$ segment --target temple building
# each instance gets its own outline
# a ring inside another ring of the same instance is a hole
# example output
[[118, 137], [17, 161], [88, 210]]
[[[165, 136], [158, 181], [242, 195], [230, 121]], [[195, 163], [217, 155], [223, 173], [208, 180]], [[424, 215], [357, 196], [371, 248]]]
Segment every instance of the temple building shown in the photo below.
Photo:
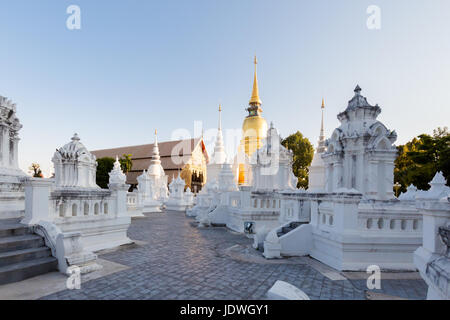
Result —
[[[160, 161], [165, 173], [168, 177], [168, 184], [172, 181], [173, 177], [177, 177], [179, 172], [186, 184], [186, 188], [190, 188], [192, 192], [196, 193], [200, 191], [203, 186], [206, 182], [206, 168], [209, 158], [202, 138], [196, 138], [183, 140], [162, 142], [158, 142]], [[117, 156], [121, 157], [124, 154], [131, 154], [132, 164], [132, 169], [126, 174], [127, 178], [126, 182], [134, 188], [138, 185], [137, 177], [141, 175], [143, 171], [148, 169], [151, 163], [154, 149], [154, 144], [147, 144], [143, 145], [131, 146], [116, 148], [91, 151], [97, 159], [105, 157], [115, 158]]]
[[266, 137], [268, 126], [266, 120], [261, 116], [262, 110], [261, 105], [262, 103], [259, 94], [257, 75], [257, 60], [255, 55], [254, 62], [255, 68], [252, 94], [249, 103], [249, 107], [247, 108], [248, 114], [243, 123], [242, 130], [243, 134], [238, 151], [237, 159], [238, 181], [239, 185], [249, 185], [251, 178], [250, 160], [255, 151], [263, 145], [263, 141]]

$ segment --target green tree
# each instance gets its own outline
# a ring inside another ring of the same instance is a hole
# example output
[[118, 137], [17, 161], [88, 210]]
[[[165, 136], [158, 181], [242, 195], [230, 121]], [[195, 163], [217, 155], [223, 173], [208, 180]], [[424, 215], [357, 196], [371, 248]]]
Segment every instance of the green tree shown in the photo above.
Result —
[[430, 188], [429, 183], [435, 175], [437, 171], [442, 171], [446, 179], [448, 185], [450, 176], [450, 133], [446, 127], [434, 130], [433, 135], [422, 134], [403, 145], [397, 147], [399, 153], [395, 163], [394, 176], [394, 180], [402, 185], [400, 191], [405, 193], [406, 187], [411, 184], [415, 185], [418, 189], [427, 190]]
[[109, 173], [113, 168], [115, 160], [114, 158], [108, 157], [98, 158], [97, 161], [96, 182], [98, 186], [105, 189], [108, 188], [109, 178]]
[[131, 171], [132, 167], [132, 158], [131, 160], [132, 154], [123, 154], [119, 161], [120, 162], [122, 171], [126, 174]]
[[312, 145], [309, 140], [305, 137], [298, 131], [293, 134], [282, 140], [282, 145], [293, 151], [293, 172], [298, 179], [297, 187], [307, 189], [308, 187], [308, 175], [309, 171], [308, 168], [312, 161], [314, 153], [314, 149]]

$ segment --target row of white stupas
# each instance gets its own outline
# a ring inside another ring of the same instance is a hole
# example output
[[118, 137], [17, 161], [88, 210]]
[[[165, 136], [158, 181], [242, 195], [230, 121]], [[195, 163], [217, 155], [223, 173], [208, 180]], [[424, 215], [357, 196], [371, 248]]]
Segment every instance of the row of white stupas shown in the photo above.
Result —
[[[54, 178], [49, 179], [28, 177], [17, 166], [17, 142], [14, 147], [5, 148], [2, 153], [2, 159], [9, 158], [14, 160], [8, 163], [2, 163], [0, 179], [0, 187], [2, 191], [0, 201], [0, 224], [7, 219], [18, 219], [23, 224], [32, 227], [33, 231], [45, 239], [45, 243], [51, 250], [53, 255], [58, 261], [58, 267], [61, 272], [66, 272], [67, 268], [73, 265], [80, 267], [82, 273], [92, 271], [101, 267], [96, 262], [96, 256], [93, 252], [118, 246], [132, 242], [127, 236], [127, 231], [131, 221], [127, 208], [127, 191], [129, 187], [125, 182], [126, 178], [121, 169], [117, 159], [110, 174], [109, 189], [102, 189], [96, 185], [96, 159], [80, 141], [76, 133], [69, 143], [56, 150], [52, 159], [55, 170]], [[6, 131], [8, 123], [2, 122], [2, 138], [9, 135]], [[10, 111], [10, 115], [15, 119], [15, 123], [19, 123], [15, 115], [15, 106]], [[4, 100], [0, 98], [1, 108], [5, 107]], [[10, 157], [11, 153], [16, 153], [16, 157]], [[18, 142], [16, 130], [14, 137]], [[17, 125], [18, 130], [22, 127]]]
[[450, 188], [445, 185], [445, 180], [441, 173], [436, 174], [429, 191], [419, 191], [411, 185], [407, 192], [396, 199], [393, 190], [393, 179], [394, 163], [397, 153], [395, 145], [396, 133], [387, 129], [377, 118], [382, 109], [377, 105], [370, 106], [358, 85], [353, 96], [345, 110], [337, 115], [341, 125], [335, 129], [329, 139], [325, 140], [323, 125], [323, 112], [319, 143], [309, 171], [309, 187], [307, 191], [296, 188], [296, 179], [292, 172], [292, 153], [281, 145], [277, 130], [271, 125], [264, 144], [253, 156], [251, 162], [251, 178], [248, 185], [237, 187], [237, 178], [226, 161], [220, 122], [213, 158], [218, 160], [210, 163], [207, 168], [208, 181], [196, 198], [196, 205], [185, 213], [196, 218], [200, 226], [224, 225], [235, 231], [249, 234], [254, 240], [254, 247], [263, 249], [265, 258], [280, 258], [284, 256], [310, 256], [338, 270], [366, 271], [368, 266], [377, 265], [383, 270], [418, 270], [429, 286], [428, 299], [450, 298], [450, 260], [448, 247], [450, 230]]
[[135, 217], [141, 216], [145, 213], [150, 213], [161, 212], [163, 208], [175, 211], [185, 211], [193, 206], [194, 196], [189, 188], [185, 189], [185, 182], [178, 173], [177, 179], [173, 177], [171, 182], [168, 188], [168, 179], [161, 164], [157, 135], [155, 130], [155, 140], [153, 148], [153, 156], [148, 170], [144, 170], [142, 174], [137, 178], [138, 184], [136, 191], [128, 194], [128, 199], [129, 207], [134, 209], [131, 215]]
[[167, 186], [167, 178], [161, 165], [157, 140], [155, 135], [154, 155], [149, 168], [138, 178], [139, 188], [137, 192], [128, 192], [129, 186], [126, 182], [126, 176], [122, 171], [117, 157], [112, 170], [109, 174], [109, 189], [101, 189], [96, 183], [96, 173], [97, 165], [96, 158], [81, 142], [76, 133], [69, 143], [56, 150], [52, 159], [55, 171], [54, 178], [31, 178], [20, 170], [18, 164], [18, 132], [22, 127], [16, 115], [16, 105], [0, 95], [0, 226], [13, 218], [31, 227], [35, 233], [43, 237], [52, 254], [58, 261], [58, 269], [64, 274], [71, 265], [79, 266], [84, 274], [102, 267], [95, 262], [97, 257], [94, 252], [132, 243], [126, 234], [133, 216], [142, 216], [142, 213], [159, 212], [164, 205], [169, 209], [184, 211], [193, 205], [193, 195], [190, 191], [184, 192], [185, 183], [179, 176], [170, 183], [170, 195]]

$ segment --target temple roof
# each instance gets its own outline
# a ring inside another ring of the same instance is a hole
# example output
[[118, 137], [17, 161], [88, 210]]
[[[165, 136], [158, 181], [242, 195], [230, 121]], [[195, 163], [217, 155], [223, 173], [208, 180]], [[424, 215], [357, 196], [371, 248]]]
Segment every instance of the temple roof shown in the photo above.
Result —
[[349, 120], [349, 121], [358, 120], [368, 120], [375, 121], [377, 117], [381, 111], [381, 108], [377, 105], [370, 105], [365, 97], [361, 95], [361, 89], [358, 84], [354, 90], [354, 95], [351, 100], [349, 100], [348, 104], [345, 110], [337, 115], [337, 117], [341, 122]]
[[[209, 158], [202, 139], [200, 138], [191, 139], [162, 142], [158, 142], [159, 152], [161, 164], [166, 174], [171, 180], [172, 174], [182, 169], [185, 165], [192, 157], [192, 153], [197, 147], [201, 147], [208, 162]], [[131, 154], [133, 164], [132, 169], [127, 175], [127, 183], [132, 184], [137, 184], [137, 177], [142, 174], [142, 171], [148, 169], [152, 161], [154, 144], [146, 144], [142, 145], [130, 146], [116, 148], [97, 150], [91, 152], [98, 158], [108, 157], [115, 158], [117, 154], [120, 158], [124, 154]], [[183, 161], [179, 164], [174, 162], [171, 157], [172, 151], [180, 142], [183, 146], [181, 156]]]
[[77, 160], [81, 155], [85, 155], [89, 158], [93, 159], [92, 155], [87, 149], [80, 141], [80, 139], [77, 133], [75, 133], [70, 142], [66, 144], [62, 147], [58, 149], [57, 149], [56, 153], [60, 154], [62, 158], [67, 159]]
[[348, 108], [367, 107], [374, 107], [368, 103], [366, 97], [362, 96], [360, 93], [362, 89], [361, 89], [359, 85], [358, 84], [354, 90], [355, 94], [354, 96], [348, 103], [347, 110]]

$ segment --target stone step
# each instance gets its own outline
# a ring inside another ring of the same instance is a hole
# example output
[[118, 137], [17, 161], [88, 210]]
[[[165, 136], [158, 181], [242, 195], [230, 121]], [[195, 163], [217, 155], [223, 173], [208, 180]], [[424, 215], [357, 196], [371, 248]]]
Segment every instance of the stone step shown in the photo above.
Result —
[[57, 262], [56, 258], [52, 257], [47, 257], [45, 258], [37, 259], [18, 263], [0, 267], [0, 285], [19, 281], [42, 274], [56, 270], [57, 266]]
[[290, 225], [290, 227], [294, 229], [298, 227], [303, 224], [305, 224], [305, 222], [292, 222]]
[[282, 229], [282, 233], [284, 234], [288, 233], [294, 229], [295, 228], [287, 227], [283, 227]]
[[0, 237], [8, 237], [21, 235], [30, 234], [31, 232], [30, 228], [27, 226], [18, 223], [2, 224], [0, 221]]
[[0, 238], [0, 253], [4, 252], [24, 249], [35, 248], [44, 246], [44, 241], [42, 237], [32, 234], [28, 234], [28, 235], [5, 237]]
[[283, 226], [281, 231], [277, 233], [278, 238], [279, 237], [283, 236], [283, 235], [288, 233], [302, 225], [306, 223], [304, 222], [293, 222], [289, 224], [289, 226], [284, 227]]
[[12, 251], [0, 253], [0, 267], [4, 267], [4, 266], [18, 263], [28, 261], [35, 259], [39, 259], [51, 256], [51, 250], [46, 247], [40, 247], [36, 248], [25, 249]]
[[7, 219], [0, 219], [0, 225], [19, 224], [21, 220], [21, 218], [9, 218]]

